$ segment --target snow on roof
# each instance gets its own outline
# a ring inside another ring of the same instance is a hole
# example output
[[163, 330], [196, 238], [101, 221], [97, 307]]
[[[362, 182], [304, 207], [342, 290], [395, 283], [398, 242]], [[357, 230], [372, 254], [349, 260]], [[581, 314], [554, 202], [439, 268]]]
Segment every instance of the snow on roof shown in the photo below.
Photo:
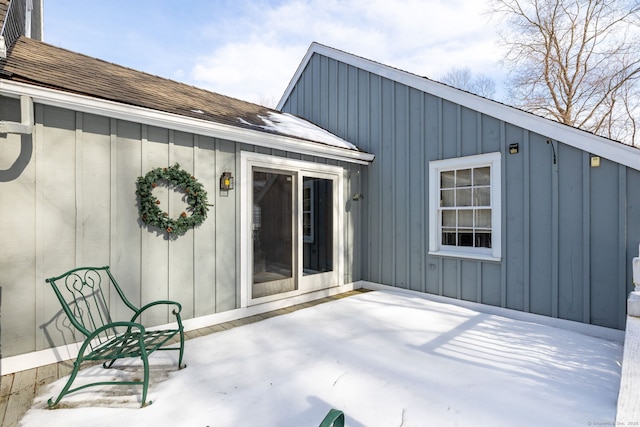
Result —
[[[263, 116], [259, 116], [265, 124], [257, 127], [270, 131], [303, 139], [322, 143], [336, 147], [354, 150], [359, 150], [356, 146], [309, 122], [288, 113], [279, 113], [269, 112], [267, 117]], [[241, 118], [239, 120], [245, 124], [250, 124]]]

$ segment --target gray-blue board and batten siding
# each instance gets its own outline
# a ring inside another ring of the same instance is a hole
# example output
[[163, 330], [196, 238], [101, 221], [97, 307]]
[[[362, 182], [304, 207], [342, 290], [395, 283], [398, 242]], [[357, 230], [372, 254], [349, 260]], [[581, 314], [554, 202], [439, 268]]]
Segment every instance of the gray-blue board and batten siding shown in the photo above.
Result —
[[[362, 172], [363, 201], [361, 277], [365, 280], [393, 286], [555, 317], [620, 329], [625, 327], [626, 297], [631, 288], [631, 260], [637, 253], [640, 236], [640, 172], [603, 158], [599, 167], [591, 167], [589, 153], [536, 133], [315, 52], [285, 101], [282, 110], [305, 118], [375, 155], [377, 159]], [[492, 152], [502, 152], [502, 261], [494, 262], [439, 257], [428, 254], [428, 161]], [[510, 143], [519, 143], [518, 154], [507, 154]]]

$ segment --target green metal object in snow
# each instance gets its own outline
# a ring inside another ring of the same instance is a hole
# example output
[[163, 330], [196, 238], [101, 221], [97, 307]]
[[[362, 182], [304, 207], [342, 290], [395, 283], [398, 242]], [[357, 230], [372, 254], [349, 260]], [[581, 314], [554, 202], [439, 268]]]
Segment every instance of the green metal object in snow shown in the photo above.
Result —
[[[100, 385], [142, 385], [141, 407], [145, 406], [149, 380], [149, 371], [148, 356], [156, 350], [173, 350], [179, 352], [178, 367], [183, 368], [182, 361], [184, 350], [184, 332], [180, 314], [181, 306], [178, 302], [166, 300], [154, 301], [138, 309], [128, 300], [107, 266], [76, 268], [56, 277], [46, 279], [53, 289], [66, 315], [73, 326], [85, 336], [76, 359], [69, 379], [57, 398], [48, 400], [48, 408], [55, 408], [65, 395], [88, 387]], [[143, 363], [144, 376], [142, 381], [130, 381], [96, 382], [71, 388], [83, 361], [104, 361], [103, 367], [107, 369], [112, 367], [116, 360], [125, 358], [140, 358]], [[178, 328], [171, 329], [147, 331], [141, 323], [141, 315], [149, 309], [161, 305], [173, 307], [172, 311]], [[128, 319], [113, 321], [109, 309], [109, 294], [112, 300], [118, 299], [132, 313]], [[166, 344], [175, 344], [176, 336], [180, 346], [162, 347]]]
[[345, 418], [343, 412], [339, 410], [335, 409], [331, 409], [325, 417], [321, 423], [319, 427], [344, 427]]

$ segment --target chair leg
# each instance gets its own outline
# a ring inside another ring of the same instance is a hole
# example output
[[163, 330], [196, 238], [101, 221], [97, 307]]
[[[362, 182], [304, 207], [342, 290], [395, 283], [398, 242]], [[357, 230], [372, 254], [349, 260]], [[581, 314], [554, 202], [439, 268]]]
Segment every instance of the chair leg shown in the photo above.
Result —
[[180, 345], [179, 352], [178, 369], [182, 369], [186, 367], [186, 363], [184, 366], [182, 363], [183, 356], [184, 352], [184, 332], [181, 328], [180, 333]]
[[104, 362], [103, 364], [103, 368], [108, 369], [110, 369], [114, 363], [117, 359], [114, 359], [107, 363], [108, 362]]
[[[148, 358], [147, 354], [143, 354], [142, 356], [144, 375], [143, 387], [141, 407], [147, 406], [146, 405], [146, 400], [149, 382], [149, 367]], [[152, 402], [151, 401], [147, 404], [151, 404]]]
[[81, 360], [79, 357], [74, 363], [74, 367], [71, 374], [69, 379], [58, 396], [53, 402], [52, 398], [48, 399], [47, 405], [50, 410], [56, 407], [62, 398], [69, 390], [78, 373], [81, 364]]

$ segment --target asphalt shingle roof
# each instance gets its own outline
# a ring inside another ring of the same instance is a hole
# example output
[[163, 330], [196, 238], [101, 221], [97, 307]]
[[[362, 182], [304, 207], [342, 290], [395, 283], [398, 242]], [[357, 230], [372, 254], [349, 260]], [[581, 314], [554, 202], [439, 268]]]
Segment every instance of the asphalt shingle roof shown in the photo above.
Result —
[[264, 123], [261, 118], [270, 114], [283, 114], [275, 110], [153, 75], [121, 66], [31, 39], [23, 36], [10, 48], [6, 59], [0, 61], [0, 78], [64, 91], [180, 115], [269, 133], [281, 133], [276, 131], [260, 128]]

